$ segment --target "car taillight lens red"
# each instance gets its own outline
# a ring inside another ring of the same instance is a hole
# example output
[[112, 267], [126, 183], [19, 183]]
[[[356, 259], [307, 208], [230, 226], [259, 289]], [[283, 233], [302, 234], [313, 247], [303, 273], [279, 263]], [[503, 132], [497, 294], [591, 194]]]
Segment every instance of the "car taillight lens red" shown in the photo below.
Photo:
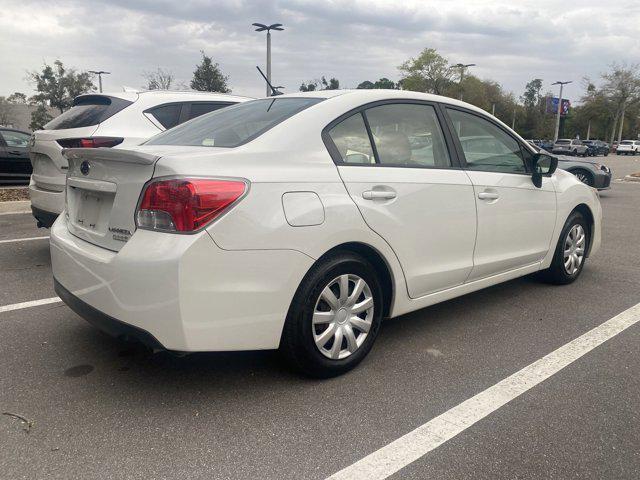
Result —
[[201, 228], [216, 218], [230, 205], [241, 197], [246, 190], [246, 182], [233, 180], [184, 178], [157, 181], [148, 185], [145, 190], [136, 215], [138, 227], [155, 230], [183, 232], [192, 232]]
[[109, 148], [118, 145], [123, 142], [124, 138], [116, 137], [93, 137], [89, 138], [78, 138], [58, 139], [57, 143], [64, 148], [94, 148], [105, 147]]

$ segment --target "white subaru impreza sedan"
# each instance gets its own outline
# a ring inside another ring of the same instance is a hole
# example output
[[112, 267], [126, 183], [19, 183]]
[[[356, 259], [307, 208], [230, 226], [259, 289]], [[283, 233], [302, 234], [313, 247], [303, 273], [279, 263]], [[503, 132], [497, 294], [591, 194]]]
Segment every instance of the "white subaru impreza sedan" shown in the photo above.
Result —
[[601, 241], [601, 208], [596, 191], [556, 167], [556, 158], [536, 152], [519, 135], [479, 108], [448, 98], [405, 91], [339, 90], [280, 96], [246, 102], [196, 118], [129, 150], [72, 148], [64, 151], [70, 165], [66, 185], [66, 210], [52, 227], [51, 250], [56, 291], [71, 308], [93, 324], [114, 336], [137, 339], [153, 348], [185, 352], [279, 348], [294, 365], [310, 375], [325, 377], [343, 373], [358, 364], [371, 350], [383, 318], [394, 317], [489, 286], [535, 272], [555, 284], [574, 282]]

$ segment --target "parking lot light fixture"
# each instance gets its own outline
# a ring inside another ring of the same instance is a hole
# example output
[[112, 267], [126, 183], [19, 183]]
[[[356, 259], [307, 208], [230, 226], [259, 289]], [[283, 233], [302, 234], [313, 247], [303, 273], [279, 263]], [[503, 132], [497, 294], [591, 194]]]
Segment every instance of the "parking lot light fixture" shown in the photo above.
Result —
[[[252, 25], [256, 27], [255, 31], [261, 32], [266, 30], [267, 34], [267, 42], [266, 65], [266, 74], [268, 83], [271, 83], [271, 30], [279, 31], [283, 31], [284, 29], [282, 24], [278, 23], [267, 25], [259, 23], [253, 23]], [[272, 92], [268, 84], [266, 87], [266, 96], [270, 96]]]
[[103, 92], [102, 79], [102, 75], [106, 75], [112, 73], [110, 72], [104, 71], [98, 70], [100, 71], [89, 71], [87, 72], [96, 75], [98, 75], [99, 83], [99, 92], [101, 93]]
[[559, 134], [560, 119], [562, 106], [562, 98], [563, 86], [566, 84], [572, 83], [572, 81], [557, 81], [551, 84], [554, 85], [560, 85], [560, 89], [558, 103], [556, 119], [556, 124], [554, 138], [554, 143], [557, 142]]
[[452, 67], [461, 69], [460, 70], [460, 90], [461, 88], [459, 100], [463, 100], [462, 84], [464, 76], [465, 69], [469, 67], [475, 66], [477, 65], [472, 63], [470, 64], [465, 64], [459, 63], [455, 65]]

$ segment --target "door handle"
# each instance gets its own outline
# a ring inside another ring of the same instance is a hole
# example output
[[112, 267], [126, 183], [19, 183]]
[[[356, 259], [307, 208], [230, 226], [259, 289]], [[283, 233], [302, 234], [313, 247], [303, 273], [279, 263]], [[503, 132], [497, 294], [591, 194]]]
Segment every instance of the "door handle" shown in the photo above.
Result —
[[369, 200], [380, 199], [391, 199], [396, 198], [397, 195], [395, 191], [381, 190], [370, 190], [368, 191], [364, 191], [362, 194], [363, 199]]
[[478, 194], [478, 198], [484, 200], [495, 200], [499, 198], [499, 194], [494, 192], [481, 192]]

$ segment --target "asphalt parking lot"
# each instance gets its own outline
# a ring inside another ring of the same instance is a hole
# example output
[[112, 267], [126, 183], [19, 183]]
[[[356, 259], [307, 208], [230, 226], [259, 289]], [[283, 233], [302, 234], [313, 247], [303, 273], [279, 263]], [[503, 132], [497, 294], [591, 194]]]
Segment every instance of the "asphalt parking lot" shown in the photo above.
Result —
[[[553, 287], [525, 277], [385, 322], [372, 353], [357, 369], [342, 377], [323, 381], [309, 380], [287, 370], [274, 352], [196, 354], [180, 358], [164, 353], [152, 355], [140, 348], [121, 343], [97, 331], [59, 302], [2, 311], [4, 306], [54, 297], [47, 239], [19, 240], [46, 235], [28, 215], [0, 215], [0, 411], [18, 414], [34, 423], [30, 429], [17, 417], [0, 414], [0, 478], [121, 479], [164, 478], [323, 479], [356, 462], [492, 386], [640, 302], [640, 185], [614, 181], [610, 190], [600, 193], [604, 212], [602, 250], [588, 261], [580, 280], [566, 287]], [[634, 324], [389, 477], [394, 479], [597, 478], [640, 479], [640, 324]], [[639, 157], [609, 157], [602, 160], [613, 168], [615, 179], [640, 169]]]

